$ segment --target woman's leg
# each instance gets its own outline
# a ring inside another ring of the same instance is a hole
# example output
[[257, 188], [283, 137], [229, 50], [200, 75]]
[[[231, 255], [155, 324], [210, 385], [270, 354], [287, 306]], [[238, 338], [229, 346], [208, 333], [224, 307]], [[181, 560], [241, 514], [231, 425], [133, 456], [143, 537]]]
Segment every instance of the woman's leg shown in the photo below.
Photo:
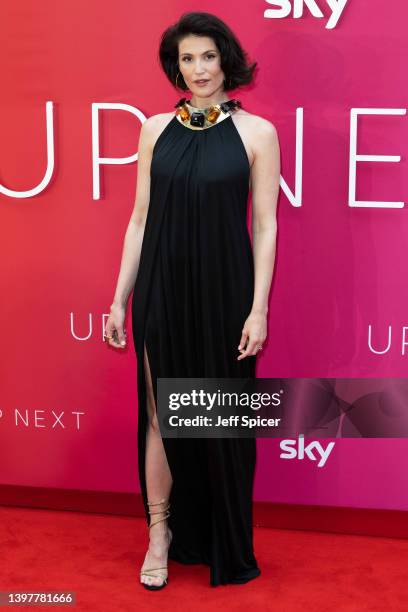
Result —
[[[146, 348], [144, 344], [144, 367], [146, 375], [146, 385], [148, 420], [146, 435], [146, 458], [145, 462], [146, 484], [148, 501], [155, 503], [165, 498], [165, 503], [150, 506], [150, 511], [161, 514], [152, 514], [149, 521], [154, 523], [164, 516], [164, 510], [167, 506], [172, 484], [172, 479], [159, 428], [152, 384], [151, 373]], [[166, 520], [162, 520], [149, 529], [149, 548], [146, 554], [142, 570], [158, 567], [165, 567], [167, 563], [167, 555], [169, 544], [169, 534]], [[163, 581], [163, 575], [166, 575], [166, 570], [157, 570], [157, 577], [142, 575], [141, 582], [153, 585], [160, 585]]]

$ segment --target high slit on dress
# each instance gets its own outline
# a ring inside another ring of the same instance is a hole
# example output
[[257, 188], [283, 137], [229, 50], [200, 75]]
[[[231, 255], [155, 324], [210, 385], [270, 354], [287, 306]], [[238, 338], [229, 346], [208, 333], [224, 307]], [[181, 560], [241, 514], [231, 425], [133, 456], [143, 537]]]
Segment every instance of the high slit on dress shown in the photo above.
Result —
[[[250, 168], [245, 148], [231, 116], [204, 130], [190, 130], [174, 116], [165, 127], [155, 143], [152, 156], [150, 198], [137, 276], [132, 299], [132, 329], [137, 361], [138, 415], [138, 455], [139, 477], [147, 525], [149, 521], [145, 469], [146, 435], [148, 421], [144, 352], [146, 348], [156, 406], [158, 377], [222, 377], [255, 378], [256, 355], [238, 361], [238, 347], [244, 323], [252, 307], [254, 284], [254, 270], [252, 248], [246, 223]], [[256, 440], [252, 438], [162, 438], [173, 482], [170, 495], [171, 513], [168, 521], [174, 535], [169, 550], [169, 559], [187, 564], [204, 563], [210, 567], [210, 585], [246, 582], [260, 575], [253, 548], [252, 497], [256, 457]]]

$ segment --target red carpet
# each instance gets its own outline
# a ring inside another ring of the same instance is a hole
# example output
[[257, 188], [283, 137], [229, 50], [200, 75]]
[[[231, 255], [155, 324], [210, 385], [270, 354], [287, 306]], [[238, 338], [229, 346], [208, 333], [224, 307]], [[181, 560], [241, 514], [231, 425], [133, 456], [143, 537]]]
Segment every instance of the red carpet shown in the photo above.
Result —
[[244, 585], [209, 586], [209, 569], [205, 566], [183, 566], [173, 561], [169, 561], [169, 585], [160, 592], [148, 592], [138, 582], [138, 572], [146, 551], [147, 535], [144, 519], [139, 518], [76, 512], [8, 507], [0, 507], [1, 576], [0, 591], [74, 590], [77, 597], [77, 606], [20, 606], [15, 609], [38, 610], [68, 610], [106, 612], [149, 610], [165, 611], [170, 607], [176, 611], [208, 611], [214, 606], [236, 611], [256, 610], [282, 612], [313, 611], [360, 612], [364, 610], [387, 612], [408, 611], [408, 540], [400, 539], [263, 528], [254, 528], [255, 550], [262, 573], [260, 577]]

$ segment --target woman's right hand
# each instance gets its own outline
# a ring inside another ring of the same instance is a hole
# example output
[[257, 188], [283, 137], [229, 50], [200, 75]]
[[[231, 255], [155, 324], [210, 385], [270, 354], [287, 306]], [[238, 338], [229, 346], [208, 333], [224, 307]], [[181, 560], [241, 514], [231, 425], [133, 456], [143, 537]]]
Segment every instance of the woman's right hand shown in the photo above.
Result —
[[[126, 331], [124, 328], [124, 322], [126, 310], [125, 305], [116, 304], [112, 304], [107, 322], [105, 326], [104, 337], [103, 339], [107, 341], [109, 345], [119, 348], [125, 348], [127, 339], [126, 336]], [[111, 335], [111, 338], [107, 337]]]

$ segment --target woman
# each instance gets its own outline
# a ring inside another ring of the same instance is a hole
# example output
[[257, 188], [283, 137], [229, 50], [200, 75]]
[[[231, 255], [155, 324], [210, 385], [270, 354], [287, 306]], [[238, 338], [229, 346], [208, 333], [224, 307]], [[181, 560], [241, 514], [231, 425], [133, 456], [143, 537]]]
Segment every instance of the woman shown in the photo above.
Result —
[[[133, 288], [132, 327], [137, 360], [138, 400], [139, 405], [138, 440], [139, 475], [150, 540], [139, 579], [147, 589], [158, 590], [168, 583], [167, 558], [184, 563], [204, 563], [210, 566], [210, 585], [247, 582], [261, 574], [252, 549], [252, 491], [256, 457], [256, 439], [210, 439], [162, 439], [156, 413], [158, 377], [255, 377], [255, 360], [267, 334], [268, 299], [275, 257], [276, 211], [280, 172], [279, 145], [275, 127], [269, 121], [245, 111], [239, 101], [229, 98], [226, 92], [251, 83], [256, 63], [248, 66], [245, 53], [227, 25], [214, 15], [194, 12], [185, 14], [162, 34], [159, 57], [165, 74], [177, 89], [191, 92], [190, 100], [183, 98], [175, 105], [176, 111], [156, 115], [145, 120], [140, 133], [136, 201], [125, 237], [120, 272], [105, 332], [111, 346], [126, 347], [126, 333], [123, 327], [128, 296]], [[253, 214], [252, 221], [253, 252], [246, 224], [248, 190], [252, 189]]]

